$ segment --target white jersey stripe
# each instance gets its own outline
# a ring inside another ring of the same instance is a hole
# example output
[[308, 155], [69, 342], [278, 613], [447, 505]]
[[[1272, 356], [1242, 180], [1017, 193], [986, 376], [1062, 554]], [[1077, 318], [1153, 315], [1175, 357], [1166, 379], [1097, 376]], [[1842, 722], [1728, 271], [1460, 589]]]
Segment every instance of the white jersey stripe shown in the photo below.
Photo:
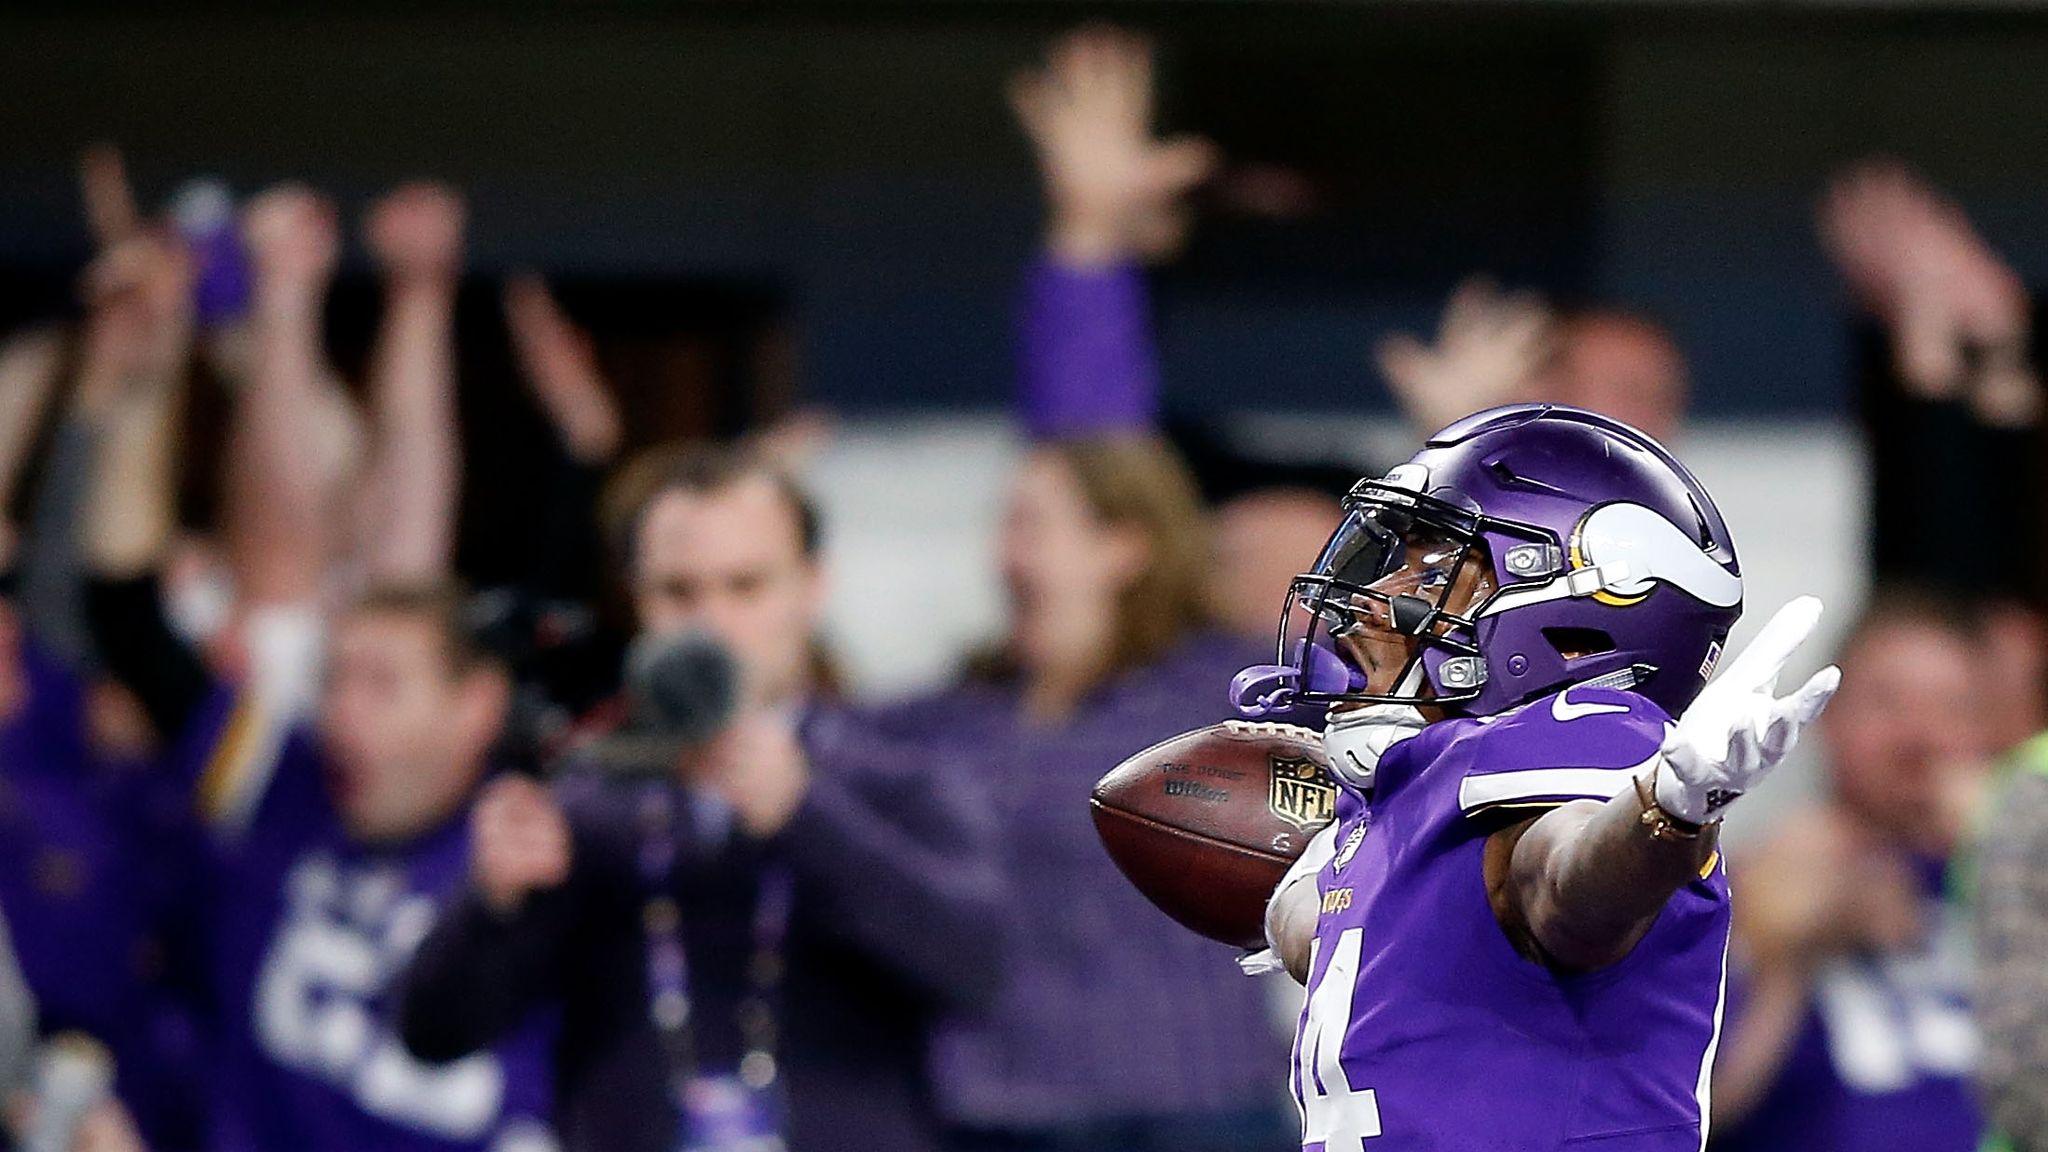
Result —
[[1609, 799], [1630, 786], [1631, 780], [1654, 762], [1655, 756], [1639, 764], [1616, 768], [1561, 768], [1535, 769], [1465, 777], [1459, 785], [1459, 805], [1467, 814], [1492, 805], [1541, 799], [1576, 798]]
[[1726, 1004], [1728, 942], [1724, 939], [1721, 961], [1721, 970], [1711, 1035], [1702, 1058], [1697, 1080], [1695, 1096], [1699, 1113], [1699, 1152], [1705, 1152], [1709, 1136], [1711, 1104], [1711, 1076], [1722, 1031], [1724, 1011]]

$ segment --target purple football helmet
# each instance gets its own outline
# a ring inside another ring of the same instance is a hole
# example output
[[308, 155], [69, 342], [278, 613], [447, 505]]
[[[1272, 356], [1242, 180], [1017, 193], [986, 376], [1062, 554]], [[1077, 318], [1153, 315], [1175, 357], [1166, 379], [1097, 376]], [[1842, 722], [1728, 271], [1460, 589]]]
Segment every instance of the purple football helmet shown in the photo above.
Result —
[[[1459, 715], [1493, 715], [1560, 688], [1583, 683], [1634, 689], [1677, 716], [1702, 689], [1741, 610], [1742, 582], [1732, 539], [1715, 503], [1690, 472], [1650, 436], [1606, 416], [1562, 405], [1530, 404], [1497, 408], [1466, 417], [1432, 436], [1422, 451], [1381, 479], [1361, 480], [1344, 501], [1345, 517], [1311, 571], [1294, 580], [1281, 623], [1280, 664], [1245, 669], [1233, 684], [1233, 702], [1250, 716], [1339, 701], [1440, 705]], [[1453, 589], [1473, 600], [1453, 612]], [[1391, 636], [1398, 665], [1383, 659]]]

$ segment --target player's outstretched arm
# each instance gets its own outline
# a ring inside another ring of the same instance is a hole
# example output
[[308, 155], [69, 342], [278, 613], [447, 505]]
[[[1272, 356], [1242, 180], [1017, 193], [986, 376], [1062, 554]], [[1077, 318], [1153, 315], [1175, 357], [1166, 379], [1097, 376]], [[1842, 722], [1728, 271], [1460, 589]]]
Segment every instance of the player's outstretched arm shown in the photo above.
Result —
[[1659, 753], [1632, 784], [1607, 802], [1576, 801], [1496, 833], [1489, 841], [1485, 863], [1490, 898], [1498, 919], [1526, 956], [1571, 971], [1601, 968], [1621, 960], [1640, 941], [1671, 894], [1706, 871], [1715, 850], [1719, 821], [1726, 808], [1783, 760], [1806, 725], [1816, 718], [1839, 683], [1838, 668], [1824, 668], [1788, 697], [1776, 696], [1776, 681], [1786, 661], [1819, 621], [1820, 601], [1804, 596], [1786, 605], [1672, 727]]
[[1653, 839], [1640, 818], [1644, 810], [1632, 789], [1607, 802], [1575, 801], [1492, 835], [1484, 858], [1489, 896], [1497, 918], [1524, 955], [1540, 963], [1576, 972], [1598, 969], [1623, 960], [1641, 939], [1671, 895], [1703, 871], [1715, 850], [1718, 829], [1709, 826], [1692, 839]]

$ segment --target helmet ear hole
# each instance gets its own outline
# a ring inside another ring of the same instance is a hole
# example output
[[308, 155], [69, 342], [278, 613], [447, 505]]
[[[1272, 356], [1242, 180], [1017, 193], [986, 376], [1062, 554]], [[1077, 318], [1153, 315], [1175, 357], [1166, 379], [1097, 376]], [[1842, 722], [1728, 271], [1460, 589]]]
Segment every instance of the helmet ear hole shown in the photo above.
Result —
[[1578, 627], [1548, 627], [1541, 630], [1544, 639], [1567, 661], [1612, 652], [1616, 646], [1612, 636], [1604, 630]]

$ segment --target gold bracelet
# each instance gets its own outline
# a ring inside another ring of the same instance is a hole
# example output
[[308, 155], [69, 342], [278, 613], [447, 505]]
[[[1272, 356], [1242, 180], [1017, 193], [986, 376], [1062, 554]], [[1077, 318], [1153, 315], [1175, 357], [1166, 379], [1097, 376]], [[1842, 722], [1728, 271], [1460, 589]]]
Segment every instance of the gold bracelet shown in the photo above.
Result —
[[1695, 824], [1677, 819], [1663, 809], [1655, 800], [1652, 785], [1645, 778], [1638, 776], [1632, 782], [1643, 809], [1639, 822], [1649, 829], [1652, 839], [1663, 841], [1693, 841], [1699, 839], [1708, 825]]

